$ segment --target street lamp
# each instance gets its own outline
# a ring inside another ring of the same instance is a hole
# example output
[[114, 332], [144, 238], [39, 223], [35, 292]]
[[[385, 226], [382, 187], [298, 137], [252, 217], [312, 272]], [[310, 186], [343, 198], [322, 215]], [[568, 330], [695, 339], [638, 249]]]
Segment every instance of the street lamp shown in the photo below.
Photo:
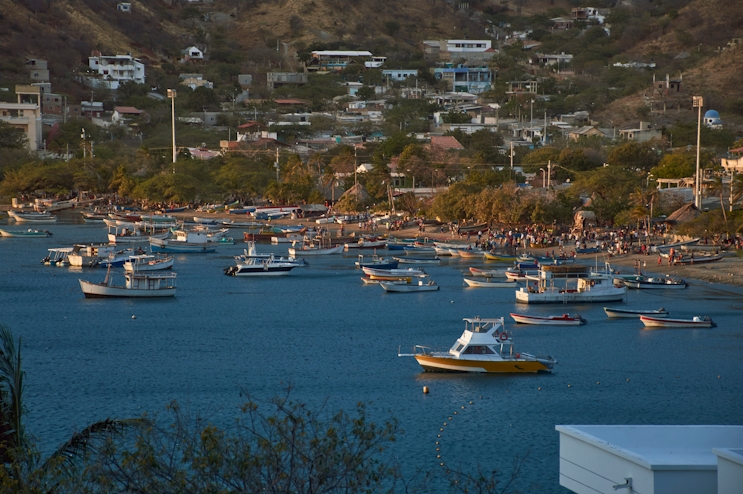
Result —
[[[177, 94], [175, 89], [167, 89], [167, 97], [171, 99], [171, 114], [172, 136], [172, 161], [175, 165], [177, 157], [177, 152], [175, 138], [175, 125], [174, 100]], [[173, 173], [175, 173], [175, 166], [173, 169]]]
[[696, 163], [695, 186], [695, 206], [699, 209], [701, 209], [701, 189], [700, 158], [700, 146], [701, 124], [701, 110], [704, 104], [702, 96], [693, 96], [693, 107], [698, 109], [698, 121], [697, 144]]
[[646, 179], [646, 188], [649, 188], [649, 182], [651, 178], [655, 178], [654, 177], [652, 174], [648, 174], [647, 178]]
[[541, 173], [542, 171], [543, 184], [542, 188], [546, 188], [546, 176], [544, 168], [540, 168]]

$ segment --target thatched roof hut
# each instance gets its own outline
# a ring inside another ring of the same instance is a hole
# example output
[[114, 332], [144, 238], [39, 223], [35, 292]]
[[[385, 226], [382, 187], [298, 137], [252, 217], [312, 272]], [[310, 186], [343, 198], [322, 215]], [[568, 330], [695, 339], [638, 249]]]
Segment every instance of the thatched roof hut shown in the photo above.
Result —
[[362, 184], [356, 184], [345, 191], [341, 197], [341, 200], [353, 198], [360, 204], [367, 204], [372, 202], [372, 198], [368, 192]]
[[689, 202], [680, 208], [675, 211], [665, 219], [666, 223], [678, 224], [687, 222], [692, 220], [696, 218], [701, 214], [698, 208], [694, 204], [693, 202]]

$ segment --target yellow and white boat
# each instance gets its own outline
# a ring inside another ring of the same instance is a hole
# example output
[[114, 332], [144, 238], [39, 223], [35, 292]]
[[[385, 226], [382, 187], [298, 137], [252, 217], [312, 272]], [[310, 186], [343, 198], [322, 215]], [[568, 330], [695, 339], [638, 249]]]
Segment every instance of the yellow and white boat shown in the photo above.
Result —
[[525, 353], [514, 353], [512, 337], [504, 330], [504, 318], [484, 319], [476, 318], [464, 318], [466, 329], [448, 352], [433, 351], [427, 347], [416, 345], [412, 354], [398, 353], [398, 356], [414, 356], [425, 371], [442, 372], [514, 373], [551, 372], [557, 361], [551, 357], [539, 357]]

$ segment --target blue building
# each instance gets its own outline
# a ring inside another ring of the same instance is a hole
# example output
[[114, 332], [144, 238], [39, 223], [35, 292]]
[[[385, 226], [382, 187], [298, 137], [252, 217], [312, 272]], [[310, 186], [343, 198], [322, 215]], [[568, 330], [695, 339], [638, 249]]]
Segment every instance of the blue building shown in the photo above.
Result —
[[387, 69], [382, 71], [382, 75], [385, 80], [389, 79], [391, 81], [403, 81], [411, 77], [418, 77], [418, 70], [402, 69]]
[[482, 66], [478, 67], [468, 67], [460, 65], [454, 67], [450, 67], [434, 68], [434, 74], [435, 78], [446, 82], [449, 89], [454, 92], [466, 92], [474, 94], [478, 94], [490, 90], [494, 79], [492, 71], [487, 67]]

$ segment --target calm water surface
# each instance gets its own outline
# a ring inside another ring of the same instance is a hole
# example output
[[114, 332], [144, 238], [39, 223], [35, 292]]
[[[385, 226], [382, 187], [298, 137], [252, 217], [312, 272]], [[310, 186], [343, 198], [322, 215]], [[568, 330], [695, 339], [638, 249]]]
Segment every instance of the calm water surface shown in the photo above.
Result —
[[[393, 451], [407, 469], [440, 472], [435, 443], [440, 428], [447, 422], [440, 439], [442, 460], [453, 466], [509, 470], [515, 456], [529, 455], [516, 486], [526, 492], [565, 493], [559, 485], [557, 424], [741, 424], [743, 420], [743, 293], [739, 288], [695, 282], [686, 291], [628, 293], [628, 303], [612, 305], [650, 309], [664, 306], [675, 318], [710, 314], [719, 325], [713, 330], [642, 330], [640, 320], [608, 320], [600, 305], [518, 306], [511, 289], [463, 288], [462, 273], [477, 261], [456, 259], [426, 269], [442, 290], [418, 294], [385, 294], [381, 287], [362, 285], [353, 255], [309, 258], [310, 268], [294, 270], [288, 277], [257, 279], [226, 277], [222, 271], [246, 245], [223, 246], [214, 254], [177, 255], [178, 291], [174, 300], [88, 300], [80, 292], [78, 278], [102, 282], [106, 271], [42, 266], [47, 248], [69, 246], [76, 242], [104, 242], [105, 226], [63, 223], [44, 226], [55, 233], [50, 239], [0, 239], [0, 320], [22, 337], [29, 430], [48, 451], [94, 420], [161, 412], [172, 399], [225, 425], [235, 418], [243, 389], [263, 399], [278, 395], [291, 383], [294, 399], [318, 405], [327, 400], [332, 411], [366, 401], [373, 420], [395, 416], [404, 430]], [[518, 351], [555, 356], [559, 361], [554, 374], [513, 376], [425, 374], [412, 358], [397, 358], [398, 346], [407, 352], [415, 343], [448, 349], [464, 329], [463, 317], [506, 317]], [[514, 326], [507, 314], [515, 311], [543, 315], [578, 312], [590, 322], [586, 326], [562, 328]], [[285, 247], [259, 245], [259, 252], [287, 252]], [[422, 395], [422, 386], [430, 387], [430, 394]]]

